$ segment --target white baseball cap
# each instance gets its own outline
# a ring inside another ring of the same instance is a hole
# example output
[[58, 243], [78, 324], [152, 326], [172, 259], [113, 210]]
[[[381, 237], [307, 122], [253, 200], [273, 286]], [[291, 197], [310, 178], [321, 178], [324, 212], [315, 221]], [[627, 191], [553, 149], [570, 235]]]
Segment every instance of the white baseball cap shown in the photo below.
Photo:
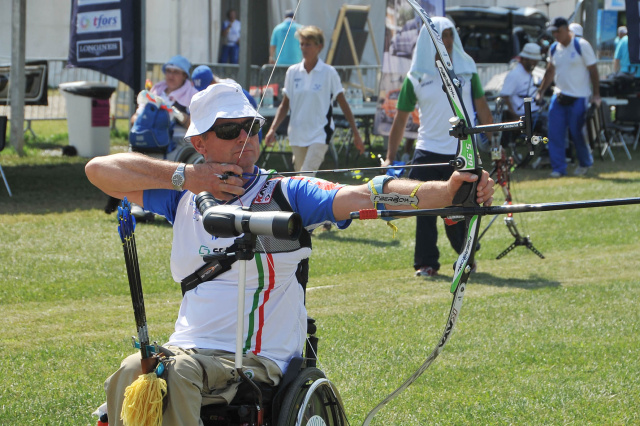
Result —
[[255, 110], [246, 97], [240, 85], [234, 82], [221, 82], [210, 86], [194, 95], [190, 104], [191, 122], [185, 136], [187, 138], [207, 132], [214, 124], [218, 118], [255, 118], [263, 123], [266, 120]]
[[541, 60], [542, 58], [541, 52], [541, 48], [538, 44], [534, 43], [526, 43], [523, 48], [519, 55], [522, 58], [537, 60]]
[[580, 24], [576, 23], [573, 23], [569, 24], [569, 30], [574, 33], [575, 36], [579, 37], [583, 37], [583, 28]]

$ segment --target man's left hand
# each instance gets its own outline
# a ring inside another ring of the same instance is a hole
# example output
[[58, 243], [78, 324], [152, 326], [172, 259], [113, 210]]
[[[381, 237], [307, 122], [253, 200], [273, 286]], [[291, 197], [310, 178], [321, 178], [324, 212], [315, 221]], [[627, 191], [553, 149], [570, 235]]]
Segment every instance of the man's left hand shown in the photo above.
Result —
[[[487, 207], [491, 205], [493, 200], [494, 188], [495, 183], [487, 171], [483, 170], [477, 185], [477, 190], [476, 199], [477, 203]], [[449, 181], [449, 193], [451, 194], [452, 200], [464, 182], [473, 182], [478, 180], [478, 176], [470, 173], [454, 171]]]

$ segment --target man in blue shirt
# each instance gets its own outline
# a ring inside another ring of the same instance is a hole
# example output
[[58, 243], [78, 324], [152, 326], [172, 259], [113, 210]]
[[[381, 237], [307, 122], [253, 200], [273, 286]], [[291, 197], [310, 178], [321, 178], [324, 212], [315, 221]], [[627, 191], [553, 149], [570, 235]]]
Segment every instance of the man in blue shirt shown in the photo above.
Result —
[[277, 65], [291, 65], [302, 61], [302, 54], [299, 43], [295, 36], [296, 31], [303, 26], [293, 21], [294, 13], [292, 10], [286, 10], [284, 21], [277, 25], [272, 32], [269, 51], [269, 64], [275, 64], [277, 59]]
[[640, 77], [640, 64], [631, 64], [630, 59], [628, 45], [628, 36], [624, 35], [620, 40], [617, 45], [614, 56], [614, 72], [621, 72], [635, 75], [635, 77]]

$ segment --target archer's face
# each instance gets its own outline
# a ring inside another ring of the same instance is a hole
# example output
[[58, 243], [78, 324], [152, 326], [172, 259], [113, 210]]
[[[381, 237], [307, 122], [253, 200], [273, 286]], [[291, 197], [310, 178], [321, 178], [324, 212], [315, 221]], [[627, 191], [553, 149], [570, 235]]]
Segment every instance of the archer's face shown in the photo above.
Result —
[[[228, 140], [218, 137], [215, 131], [211, 130], [197, 137], [192, 137], [192, 142], [197, 151], [203, 155], [206, 162], [213, 162], [237, 164], [246, 172], [251, 173], [260, 153], [259, 139], [257, 134], [253, 136], [249, 137], [246, 131], [242, 129], [237, 137]], [[228, 123], [244, 124], [248, 121], [251, 122], [253, 118], [242, 118], [226, 119], [218, 118], [213, 127]]]

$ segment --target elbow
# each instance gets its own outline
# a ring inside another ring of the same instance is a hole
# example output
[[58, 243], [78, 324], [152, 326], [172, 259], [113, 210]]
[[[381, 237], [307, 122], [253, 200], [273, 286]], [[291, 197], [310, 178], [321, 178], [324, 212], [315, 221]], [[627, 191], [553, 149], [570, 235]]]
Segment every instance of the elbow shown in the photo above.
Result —
[[101, 176], [105, 176], [105, 157], [95, 157], [88, 162], [85, 167], [85, 173], [89, 181], [96, 186], [100, 188], [99, 183], [101, 180]]

